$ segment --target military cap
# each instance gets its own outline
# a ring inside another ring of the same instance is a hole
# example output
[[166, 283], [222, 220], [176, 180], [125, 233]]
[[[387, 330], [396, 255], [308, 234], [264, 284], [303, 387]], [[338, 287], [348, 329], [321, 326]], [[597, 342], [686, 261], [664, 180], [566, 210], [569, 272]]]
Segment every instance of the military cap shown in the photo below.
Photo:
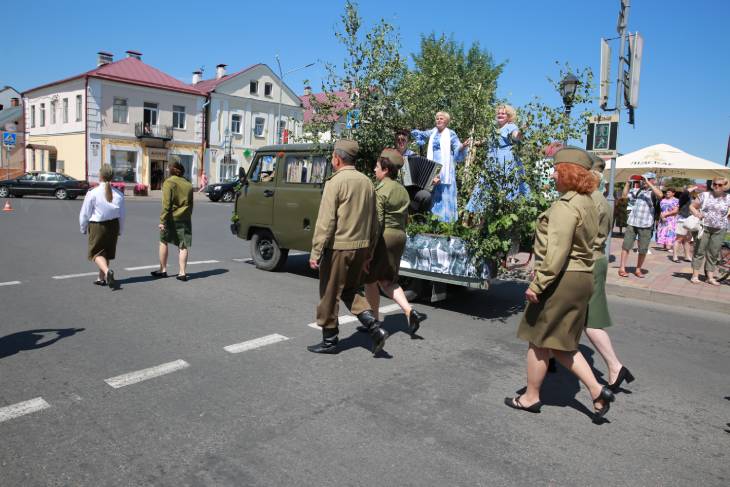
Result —
[[402, 155], [396, 150], [392, 148], [384, 148], [379, 157], [391, 161], [389, 162], [398, 167], [403, 167], [404, 161]]
[[359, 151], [359, 146], [357, 142], [353, 140], [347, 139], [341, 139], [336, 141], [334, 147], [335, 150], [341, 150], [346, 153], [352, 157], [356, 157]]
[[565, 163], [575, 164], [587, 170], [592, 170], [593, 162], [589, 154], [585, 150], [575, 147], [564, 147], [555, 153], [554, 158], [554, 164]]
[[593, 163], [592, 166], [592, 170], [595, 170], [599, 172], [603, 172], [604, 171], [606, 166], [606, 162], [601, 158], [594, 153], [590, 152], [589, 151], [589, 155]]

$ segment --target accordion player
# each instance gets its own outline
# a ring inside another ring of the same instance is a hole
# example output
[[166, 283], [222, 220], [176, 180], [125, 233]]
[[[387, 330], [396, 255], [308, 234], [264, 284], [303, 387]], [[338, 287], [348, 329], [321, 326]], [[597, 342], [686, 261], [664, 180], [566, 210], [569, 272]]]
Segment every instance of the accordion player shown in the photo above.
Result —
[[410, 209], [411, 213], [424, 213], [430, 211], [432, 204], [432, 198], [431, 193], [434, 187], [433, 180], [441, 171], [442, 165], [425, 157], [411, 154], [404, 156], [404, 164], [401, 170], [400, 177], [401, 182], [407, 190], [411, 200]]

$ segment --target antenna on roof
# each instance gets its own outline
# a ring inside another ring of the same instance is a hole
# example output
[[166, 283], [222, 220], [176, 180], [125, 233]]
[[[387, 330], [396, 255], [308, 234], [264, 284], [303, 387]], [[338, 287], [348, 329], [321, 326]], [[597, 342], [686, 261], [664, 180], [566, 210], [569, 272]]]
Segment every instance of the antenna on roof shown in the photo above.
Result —
[[204, 65], [201, 65], [201, 67], [199, 67], [199, 71], [201, 72], [201, 76], [202, 78], [202, 74], [204, 73]]

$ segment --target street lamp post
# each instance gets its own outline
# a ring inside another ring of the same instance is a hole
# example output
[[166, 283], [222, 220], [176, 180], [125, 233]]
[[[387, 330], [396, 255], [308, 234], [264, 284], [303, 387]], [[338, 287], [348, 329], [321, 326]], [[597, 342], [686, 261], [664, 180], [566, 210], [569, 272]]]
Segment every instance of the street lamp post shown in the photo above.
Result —
[[277, 121], [277, 143], [282, 144], [282, 138], [283, 132], [281, 129], [281, 118], [282, 96], [284, 81], [284, 76], [299, 70], [307, 68], [312, 66], [316, 63], [310, 63], [288, 71], [284, 74], [282, 71], [279, 55], [277, 53], [275, 56], [277, 62], [281, 84], [279, 88], [278, 114]]
[[573, 106], [574, 98], [578, 85], [580, 82], [576, 76], [569, 72], [560, 82], [560, 92], [564, 106], [564, 145], [568, 145], [568, 126], [570, 119], [570, 114]]

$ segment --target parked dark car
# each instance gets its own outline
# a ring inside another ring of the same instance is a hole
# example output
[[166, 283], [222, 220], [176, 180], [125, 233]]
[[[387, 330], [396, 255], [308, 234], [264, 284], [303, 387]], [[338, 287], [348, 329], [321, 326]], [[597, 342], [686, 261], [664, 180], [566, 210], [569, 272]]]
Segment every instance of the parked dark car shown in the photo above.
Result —
[[205, 189], [205, 193], [211, 201], [216, 202], [220, 200], [224, 202], [232, 202], [235, 197], [235, 187], [239, 181], [238, 177], [222, 182], [208, 185]]
[[26, 173], [18, 178], [0, 181], [0, 199], [12, 195], [16, 197], [21, 197], [25, 195], [37, 195], [54, 196], [58, 199], [75, 199], [79, 196], [85, 195], [89, 188], [89, 183], [86, 181], [81, 181], [60, 173], [39, 171], [34, 171]]

